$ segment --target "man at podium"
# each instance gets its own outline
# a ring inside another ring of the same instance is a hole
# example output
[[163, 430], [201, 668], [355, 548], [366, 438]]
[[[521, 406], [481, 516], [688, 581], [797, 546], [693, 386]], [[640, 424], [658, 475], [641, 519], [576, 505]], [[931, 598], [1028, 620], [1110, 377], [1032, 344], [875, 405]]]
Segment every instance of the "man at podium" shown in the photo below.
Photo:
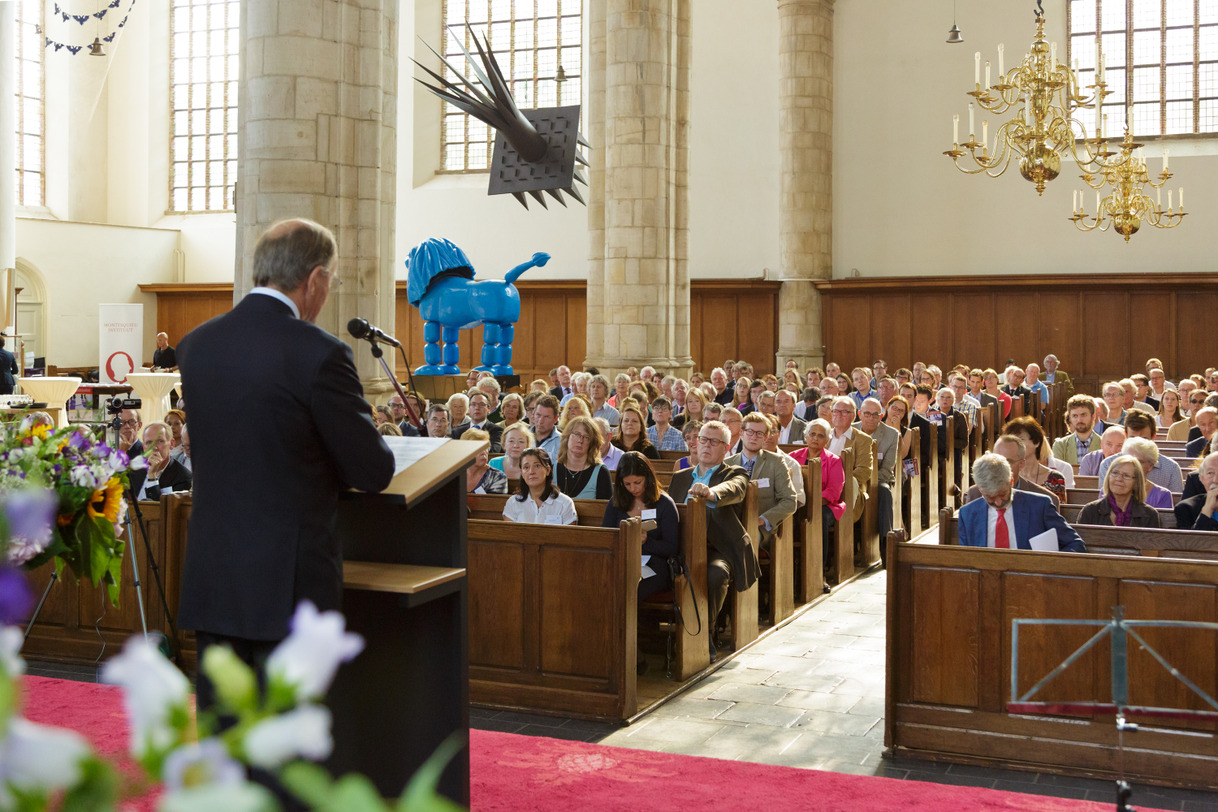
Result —
[[[348, 487], [379, 493], [390, 483], [394, 468], [393, 455], [371, 422], [349, 346], [313, 324], [330, 292], [336, 246], [332, 232], [309, 220], [286, 220], [272, 226], [257, 242], [253, 262], [255, 287], [233, 310], [196, 328], [179, 342], [177, 358], [190, 407], [194, 491], [181, 591], [180, 626], [197, 631], [199, 660], [210, 645], [227, 645], [259, 671], [270, 651], [289, 633], [289, 621], [299, 600], [310, 599], [322, 611], [341, 608], [343, 555], [333, 529], [339, 492]], [[198, 707], [204, 711], [214, 703], [213, 687], [200, 672], [197, 685]]]

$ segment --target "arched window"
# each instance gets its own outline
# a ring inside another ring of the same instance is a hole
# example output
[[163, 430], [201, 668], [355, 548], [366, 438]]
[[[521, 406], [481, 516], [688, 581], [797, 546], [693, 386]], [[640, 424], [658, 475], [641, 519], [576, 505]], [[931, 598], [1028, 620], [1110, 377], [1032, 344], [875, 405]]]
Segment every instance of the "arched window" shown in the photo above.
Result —
[[240, 0], [171, 0], [170, 75], [171, 110], [170, 209], [176, 214], [233, 211], [233, 196], [237, 173], [237, 91], [239, 71], [239, 24]]
[[[1103, 114], [1108, 117], [1104, 135], [1119, 138], [1125, 130], [1127, 103], [1132, 111], [1131, 132], [1137, 137], [1218, 132], [1218, 0], [1069, 0], [1067, 23], [1070, 58], [1078, 61], [1082, 87], [1094, 84], [1098, 51], [1102, 49], [1110, 95], [1104, 103]], [[1083, 118], [1092, 136], [1093, 113], [1083, 111]]]
[[13, 51], [16, 61], [16, 94], [17, 140], [16, 151], [17, 205], [35, 207], [43, 206], [45, 198], [44, 130], [45, 124], [42, 22], [44, 11], [43, 0], [16, 0], [16, 41]]
[[[582, 31], [581, 0], [445, 0], [440, 52], [453, 64], [464, 71], [464, 56], [452, 36], [459, 37], [471, 54], [477, 55], [467, 24], [483, 39], [489, 37], [491, 49], [521, 109], [575, 105], [581, 100], [582, 55], [581, 51]], [[491, 157], [493, 132], [488, 126], [446, 104], [443, 109], [441, 139], [441, 170], [449, 172], [488, 171]], [[450, 71], [444, 67], [445, 78], [454, 79]]]

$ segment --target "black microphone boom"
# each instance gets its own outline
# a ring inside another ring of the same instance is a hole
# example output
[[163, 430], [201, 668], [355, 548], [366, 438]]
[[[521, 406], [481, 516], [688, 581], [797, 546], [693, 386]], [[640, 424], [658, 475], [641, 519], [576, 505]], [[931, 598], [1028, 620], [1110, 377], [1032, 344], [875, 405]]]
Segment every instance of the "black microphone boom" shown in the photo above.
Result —
[[365, 339], [373, 343], [382, 342], [400, 348], [400, 343], [394, 338], [372, 325], [365, 318], [352, 318], [348, 323], [347, 328], [350, 335], [358, 339]]

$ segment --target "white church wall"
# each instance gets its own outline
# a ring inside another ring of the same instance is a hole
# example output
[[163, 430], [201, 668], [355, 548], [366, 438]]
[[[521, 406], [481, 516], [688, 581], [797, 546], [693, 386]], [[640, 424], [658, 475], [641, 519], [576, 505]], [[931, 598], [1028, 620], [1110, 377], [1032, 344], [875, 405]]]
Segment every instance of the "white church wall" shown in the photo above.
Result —
[[[837, 0], [835, 8], [834, 277], [1212, 271], [1212, 233], [1218, 211], [1218, 139], [1168, 138], [1147, 141], [1146, 152], [1151, 171], [1158, 172], [1163, 146], [1171, 148], [1172, 188], [1186, 187], [1190, 214], [1178, 229], [1160, 230], [1145, 225], [1127, 244], [1113, 232], [1083, 234], [1070, 221], [1073, 191], [1084, 188], [1077, 167], [1069, 162], [1040, 198], [1014, 165], [1000, 179], [962, 175], [941, 152], [951, 148], [952, 113], [961, 115], [961, 140], [967, 137], [968, 121], [965, 91], [971, 88], [976, 50], [997, 69], [997, 44], [1004, 43], [1008, 71], [1027, 51], [1034, 35], [1033, 3], [959, 2], [958, 19], [966, 40], [962, 45], [945, 44], [951, 7], [904, 0], [884, 3], [881, 15], [874, 0]], [[1062, 3], [1047, 3], [1047, 35], [1065, 56], [1065, 14]], [[977, 129], [988, 118], [992, 134], [1001, 119], [977, 112]], [[1094, 191], [1086, 192], [1087, 210], [1095, 212]]]

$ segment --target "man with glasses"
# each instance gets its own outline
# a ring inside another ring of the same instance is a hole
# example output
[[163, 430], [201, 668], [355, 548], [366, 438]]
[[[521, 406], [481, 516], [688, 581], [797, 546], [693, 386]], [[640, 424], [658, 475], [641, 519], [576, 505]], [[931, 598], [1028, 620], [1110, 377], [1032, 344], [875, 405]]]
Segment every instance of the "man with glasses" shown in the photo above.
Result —
[[490, 445], [489, 450], [491, 454], [499, 454], [503, 452], [501, 441], [503, 427], [491, 422], [489, 418], [490, 404], [486, 393], [479, 389], [469, 391], [468, 421], [452, 429], [451, 435], [453, 439], [459, 439], [464, 432], [470, 429], [480, 429], [488, 433]]
[[145, 452], [141, 439], [142, 422], [137, 411], [129, 409], [120, 411], [119, 418], [118, 447], [125, 452], [132, 458], [139, 456]]
[[853, 475], [856, 481], [856, 496], [853, 508], [853, 520], [857, 523], [861, 518], [865, 507], [870, 479], [870, 472], [875, 463], [875, 442], [867, 435], [860, 431], [854, 431], [852, 426], [857, 411], [850, 397], [844, 396], [835, 399], [831, 407], [830, 421], [833, 430], [827, 451], [839, 457], [847, 447], [853, 450]]
[[1206, 406], [1196, 411], [1196, 429], [1200, 431], [1200, 436], [1188, 442], [1185, 451], [1187, 458], [1197, 458], [1203, 456], [1209, 448], [1212, 438], [1218, 430], [1218, 410], [1210, 406]]
[[[895, 483], [895, 475], [900, 439], [900, 432], [883, 422], [883, 412], [879, 400], [869, 397], [858, 410], [858, 420], [851, 428], [869, 436], [874, 442], [879, 487], [877, 509], [877, 524], [881, 541], [880, 549], [882, 562], [886, 565], [886, 536], [893, 528], [893, 498], [892, 489]], [[962, 381], [962, 376], [954, 376]]]
[[726, 454], [733, 454], [740, 453], [742, 446], [740, 436], [742, 429], [742, 415], [736, 408], [724, 408], [721, 413], [720, 420], [727, 428], [729, 432], [729, 445]]
[[[1060, 500], [1056, 495], [1041, 486], [1023, 478], [1021, 474], [1028, 452], [1024, 440], [1017, 436], [1008, 434], [1000, 436], [996, 441], [992, 453], [1005, 458], [1011, 470], [1012, 486], [1016, 490], [1043, 495], [1050, 499], [1055, 509], [1060, 508]], [[966, 493], [963, 502], [967, 503], [981, 496], [981, 492], [975, 483]]]
[[750, 480], [758, 483], [758, 523], [761, 529], [760, 542], [763, 549], [770, 546], [781, 522], [793, 515], [798, 506], [798, 500], [788, 471], [778, 454], [765, 449], [767, 436], [770, 432], [771, 418], [758, 413], [751, 413], [743, 418], [742, 440], [743, 446], [741, 453], [726, 458], [725, 463], [731, 466], [740, 466], [749, 474]]
[[669, 494], [676, 502], [685, 502], [690, 497], [703, 497], [707, 503], [707, 533], [708, 555], [707, 578], [711, 660], [716, 660], [715, 629], [730, 585], [737, 591], [747, 590], [758, 580], [759, 564], [748, 532], [743, 523], [743, 503], [748, 491], [749, 476], [744, 468], [725, 464], [730, 436], [729, 428], [719, 421], [712, 420], [705, 423], [699, 432], [696, 450], [690, 453], [698, 461], [696, 466], [675, 472], [670, 483]]
[[1167, 437], [1169, 441], [1187, 442], [1200, 436], [1200, 432], [1196, 427], [1196, 415], [1205, 405], [1207, 395], [1204, 390], [1194, 389], [1187, 393], [1187, 399], [1182, 395], [1180, 404], [1182, 413], [1186, 415], [1186, 419], [1174, 423], [1169, 429]]
[[1204, 459], [1199, 467], [1198, 476], [1201, 489], [1196, 495], [1186, 497], [1175, 506], [1176, 526], [1183, 529], [1218, 531], [1218, 453], [1210, 453]]
[[1030, 540], [1052, 530], [1056, 536], [1058, 549], [1062, 552], [1086, 552], [1085, 545], [1075, 530], [1068, 525], [1049, 500], [1039, 495], [1012, 489], [1012, 474], [1008, 461], [998, 454], [991, 453], [982, 456], [973, 466], [973, 479], [982, 498], [970, 501], [958, 511], [958, 540], [960, 545], [1008, 549], [1032, 549]]

